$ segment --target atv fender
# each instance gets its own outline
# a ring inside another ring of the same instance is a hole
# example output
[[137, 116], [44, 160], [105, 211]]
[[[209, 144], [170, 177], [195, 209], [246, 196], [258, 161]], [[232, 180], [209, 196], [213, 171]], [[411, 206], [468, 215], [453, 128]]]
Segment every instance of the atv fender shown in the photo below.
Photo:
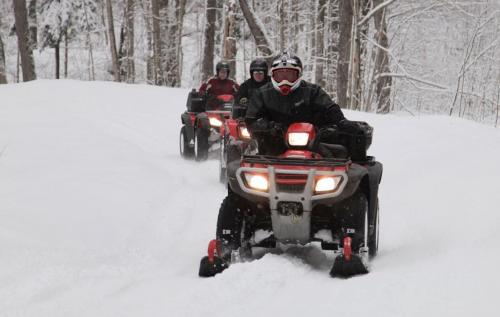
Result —
[[199, 129], [204, 129], [208, 131], [210, 130], [210, 124], [208, 116], [206, 113], [201, 113], [196, 115], [196, 128]]

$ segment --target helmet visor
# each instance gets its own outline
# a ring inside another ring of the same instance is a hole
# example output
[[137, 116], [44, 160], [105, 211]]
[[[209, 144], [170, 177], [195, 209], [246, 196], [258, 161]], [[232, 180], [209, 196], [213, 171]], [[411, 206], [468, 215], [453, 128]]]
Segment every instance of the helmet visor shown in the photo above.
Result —
[[274, 80], [278, 83], [280, 83], [284, 81], [288, 81], [290, 83], [294, 83], [298, 80], [299, 76], [299, 72], [297, 69], [285, 68], [279, 68], [272, 71], [272, 76]]

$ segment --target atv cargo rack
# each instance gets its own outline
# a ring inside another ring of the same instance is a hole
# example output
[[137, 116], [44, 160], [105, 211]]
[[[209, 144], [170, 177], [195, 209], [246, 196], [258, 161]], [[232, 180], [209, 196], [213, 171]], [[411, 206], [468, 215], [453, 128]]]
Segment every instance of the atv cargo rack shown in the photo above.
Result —
[[302, 166], [310, 166], [314, 167], [318, 166], [327, 167], [334, 167], [343, 166], [351, 164], [351, 159], [329, 158], [314, 159], [290, 158], [281, 158], [273, 156], [261, 155], [245, 155], [242, 159], [242, 163], [274, 165]]

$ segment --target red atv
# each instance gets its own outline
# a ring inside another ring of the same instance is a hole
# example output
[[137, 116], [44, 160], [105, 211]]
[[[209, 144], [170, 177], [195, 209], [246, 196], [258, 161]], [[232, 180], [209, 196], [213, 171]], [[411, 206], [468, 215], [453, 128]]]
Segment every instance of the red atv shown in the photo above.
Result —
[[224, 125], [224, 133], [221, 139], [220, 154], [219, 162], [220, 170], [219, 179], [221, 183], [227, 183], [227, 164], [235, 161], [239, 162], [243, 154], [251, 143], [251, 136], [245, 124], [244, 118], [246, 111], [246, 107], [237, 105], [233, 105], [233, 107], [230, 118], [225, 120]]
[[216, 239], [210, 242], [207, 256], [201, 260], [199, 276], [212, 276], [221, 272], [233, 262], [252, 257], [252, 247], [275, 248], [277, 244], [296, 244], [303, 245], [313, 242], [320, 242], [323, 250], [335, 250], [337, 255], [330, 272], [330, 276], [348, 276], [367, 273], [369, 259], [377, 254], [379, 213], [378, 206], [378, 190], [382, 175], [382, 164], [376, 161], [374, 157], [366, 156], [366, 151], [371, 143], [373, 130], [367, 123], [357, 122], [357, 131], [345, 132], [333, 127], [319, 130], [309, 123], [295, 123], [289, 126], [285, 135], [276, 137], [283, 141], [284, 152], [278, 156], [264, 155], [244, 155], [241, 161], [229, 162], [228, 167], [228, 195], [221, 205], [217, 222]]
[[219, 147], [221, 135], [224, 135], [224, 121], [229, 118], [234, 101], [234, 95], [220, 95], [211, 100], [206, 101], [193, 89], [188, 96], [187, 105], [187, 110], [181, 116], [182, 126], [180, 132], [179, 144], [181, 157], [190, 158], [194, 156], [196, 161], [202, 161], [207, 159], [209, 152]]

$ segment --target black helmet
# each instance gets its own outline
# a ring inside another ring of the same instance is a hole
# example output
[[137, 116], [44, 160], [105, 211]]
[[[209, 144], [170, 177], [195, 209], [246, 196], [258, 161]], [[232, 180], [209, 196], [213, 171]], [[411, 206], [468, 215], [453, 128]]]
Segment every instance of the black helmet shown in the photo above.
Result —
[[221, 61], [216, 64], [216, 75], [218, 75], [220, 70], [223, 69], [227, 70], [228, 76], [230, 72], [229, 62], [228, 64], [226, 61]]
[[250, 74], [251, 76], [254, 71], [264, 71], [265, 75], [267, 75], [268, 70], [268, 66], [267, 62], [264, 59], [258, 58], [254, 60], [253, 60], [250, 65]]
[[284, 51], [280, 56], [273, 61], [270, 72], [271, 78], [272, 83], [276, 90], [280, 91], [284, 95], [288, 95], [292, 91], [296, 89], [300, 85], [302, 74], [302, 63], [300, 59], [296, 56], [290, 54]]

